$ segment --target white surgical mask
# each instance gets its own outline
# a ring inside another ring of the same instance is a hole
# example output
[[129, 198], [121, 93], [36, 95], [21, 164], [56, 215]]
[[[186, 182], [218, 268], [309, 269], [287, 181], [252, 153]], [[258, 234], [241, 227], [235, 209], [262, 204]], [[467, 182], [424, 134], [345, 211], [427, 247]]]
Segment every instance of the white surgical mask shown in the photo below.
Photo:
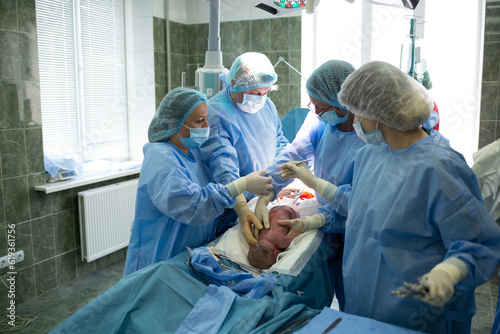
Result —
[[192, 148], [200, 146], [202, 144], [208, 139], [209, 135], [210, 128], [209, 127], [199, 128], [190, 128], [184, 125], [182, 126], [184, 126], [189, 129], [190, 129], [190, 137], [186, 138], [182, 138], [178, 133], [178, 135], [182, 144], [187, 148]]
[[262, 95], [256, 95], [244, 94], [243, 101], [242, 103], [237, 103], [238, 107], [245, 112], [252, 114], [256, 113], [259, 110], [265, 105], [266, 101], [267, 94], [260, 96]]
[[362, 116], [359, 121], [357, 123], [353, 123], [353, 126], [357, 135], [364, 141], [368, 144], [376, 145], [380, 145], [380, 144], [385, 142], [384, 138], [380, 130], [378, 130], [378, 121], [375, 130], [368, 133], [365, 133], [362, 128], [361, 124]]

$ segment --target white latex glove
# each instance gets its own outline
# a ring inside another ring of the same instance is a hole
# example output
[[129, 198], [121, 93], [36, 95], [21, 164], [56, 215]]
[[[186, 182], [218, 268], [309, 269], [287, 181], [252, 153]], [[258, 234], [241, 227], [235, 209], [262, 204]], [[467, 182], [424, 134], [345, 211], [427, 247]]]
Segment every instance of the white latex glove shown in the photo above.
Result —
[[280, 174], [283, 179], [295, 178], [299, 178], [305, 185], [315, 190], [317, 193], [328, 201], [332, 201], [335, 194], [337, 190], [337, 186], [327, 181], [314, 176], [304, 162], [297, 165], [291, 162], [288, 162], [280, 166], [281, 169]]
[[454, 285], [465, 279], [467, 275], [467, 268], [465, 263], [457, 258], [450, 258], [437, 265], [428, 273], [417, 280], [429, 291], [429, 295], [433, 298], [427, 302], [432, 305], [437, 306], [442, 306], [450, 300], [454, 292]]
[[310, 229], [319, 228], [325, 226], [325, 219], [323, 214], [317, 214], [303, 219], [299, 218], [290, 220], [284, 220], [277, 222], [281, 225], [289, 226], [291, 228], [288, 235], [296, 236]]
[[307, 167], [305, 163], [301, 163], [297, 165], [292, 162], [288, 162], [281, 165], [280, 176], [284, 179], [298, 178], [307, 186], [316, 190], [318, 178], [312, 174], [308, 167]]
[[215, 251], [213, 246], [209, 246], [211, 247], [206, 247], [214, 258], [215, 258], [218, 263], [219, 261], [219, 253], [218, 253]]
[[[245, 238], [250, 245], [251, 245], [259, 241], [252, 232], [252, 225], [254, 226], [254, 230], [258, 229], [259, 230], [263, 228], [262, 224], [252, 211], [248, 207], [246, 200], [243, 194], [242, 194], [237, 197], [236, 204], [234, 208], [239, 218], [239, 221], [241, 226], [241, 230]], [[256, 235], [258, 236], [258, 232], [255, 230]]]
[[266, 177], [260, 176], [266, 173], [266, 170], [261, 170], [249, 174], [234, 181], [228, 184], [227, 186], [233, 198], [235, 198], [239, 195], [246, 191], [258, 195], [267, 195], [273, 189], [271, 184], [272, 178], [271, 176]]
[[[255, 214], [259, 221], [263, 223], [264, 227], [264, 228], [269, 229], [270, 225], [269, 218], [269, 212], [267, 206], [274, 196], [274, 191], [272, 191], [267, 195], [262, 195], [258, 198], [255, 209]], [[257, 236], [256, 239], [258, 239]]]

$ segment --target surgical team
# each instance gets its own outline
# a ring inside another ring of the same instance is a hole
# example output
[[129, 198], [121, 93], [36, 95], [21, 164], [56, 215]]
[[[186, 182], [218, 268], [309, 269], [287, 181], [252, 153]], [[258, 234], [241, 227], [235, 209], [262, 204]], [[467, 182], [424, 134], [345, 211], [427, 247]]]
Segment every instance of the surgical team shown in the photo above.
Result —
[[[151, 121], [138, 188], [135, 214], [125, 267], [125, 276], [150, 265], [173, 257], [186, 249], [202, 246], [215, 239], [215, 229], [220, 216], [232, 209], [237, 213], [244, 238], [251, 244], [257, 242], [259, 230], [269, 228], [268, 203], [296, 177], [315, 191], [322, 207], [311, 217], [281, 221], [294, 236], [316, 227], [326, 233], [322, 243], [329, 249], [328, 262], [334, 290], [341, 311], [428, 333], [471, 333], [471, 319], [475, 312], [474, 289], [492, 278], [500, 259], [500, 228], [484, 207], [476, 178], [460, 153], [454, 151], [437, 131], [422, 126], [430, 117], [434, 104], [427, 91], [414, 79], [390, 64], [374, 61], [355, 69], [348, 62], [331, 60], [318, 67], [306, 82], [310, 111], [292, 143], [284, 137], [277, 110], [267, 93], [278, 78], [269, 59], [264, 54], [249, 52], [237, 57], [227, 74], [222, 77], [227, 87], [209, 100], [200, 92], [187, 88], [175, 88], [164, 97]], [[431, 298], [429, 302], [396, 296], [390, 293], [405, 283], [418, 281], [427, 289]], [[255, 211], [250, 210], [247, 201], [258, 196]], [[265, 177], [265, 171], [280, 167], [281, 171]], [[310, 160], [297, 166], [289, 161]]]

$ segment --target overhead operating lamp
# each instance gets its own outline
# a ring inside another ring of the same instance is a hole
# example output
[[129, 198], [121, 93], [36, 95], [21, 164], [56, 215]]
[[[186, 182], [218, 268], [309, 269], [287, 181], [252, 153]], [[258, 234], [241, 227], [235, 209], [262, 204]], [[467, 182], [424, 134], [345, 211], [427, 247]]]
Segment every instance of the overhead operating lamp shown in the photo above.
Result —
[[264, 10], [270, 14], [275, 16], [279, 16], [287, 14], [296, 11], [306, 9], [306, 12], [311, 13], [314, 11], [314, 7], [317, 6], [320, 0], [254, 0], [254, 7]]

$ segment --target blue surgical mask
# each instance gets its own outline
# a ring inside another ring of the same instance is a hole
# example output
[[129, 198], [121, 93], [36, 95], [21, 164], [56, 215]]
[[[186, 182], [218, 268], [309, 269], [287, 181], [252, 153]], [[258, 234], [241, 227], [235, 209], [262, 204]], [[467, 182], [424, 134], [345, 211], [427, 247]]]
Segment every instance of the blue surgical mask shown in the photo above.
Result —
[[319, 119], [324, 122], [333, 126], [344, 123], [347, 121], [349, 113], [347, 113], [344, 117], [340, 117], [336, 114], [335, 110], [331, 110], [322, 114], [321, 117], [318, 116]]
[[182, 125], [190, 129], [190, 137], [188, 138], [183, 138], [178, 134], [179, 137], [182, 144], [187, 148], [192, 148], [200, 146], [202, 144], [208, 139], [209, 135], [210, 128], [209, 127], [199, 128], [190, 128], [184, 125]]
[[362, 128], [361, 123], [362, 118], [360, 118], [360, 119], [357, 123], [353, 123], [353, 126], [357, 135], [364, 141], [368, 144], [376, 145], [380, 145], [380, 144], [385, 142], [384, 138], [380, 130], [378, 130], [378, 121], [376, 126], [375, 130], [368, 133], [365, 133]]
[[265, 106], [267, 94], [260, 96], [262, 95], [256, 95], [244, 94], [243, 101], [242, 103], [237, 103], [238, 107], [245, 112], [250, 114], [254, 114], [255, 113], [259, 110]]

